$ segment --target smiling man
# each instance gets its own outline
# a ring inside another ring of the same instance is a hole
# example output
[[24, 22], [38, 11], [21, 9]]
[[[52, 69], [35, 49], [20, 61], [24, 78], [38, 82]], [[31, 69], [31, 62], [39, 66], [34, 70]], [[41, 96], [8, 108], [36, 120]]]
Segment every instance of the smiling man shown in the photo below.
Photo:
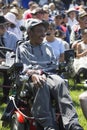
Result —
[[[62, 130], [83, 130], [83, 129], [78, 122], [78, 117], [77, 115], [70, 96], [65, 81], [59, 76], [55, 73], [57, 66], [57, 62], [52, 49], [49, 45], [43, 42], [43, 39], [45, 35], [47, 27], [47, 24], [40, 20], [34, 19], [33, 19], [29, 21], [27, 25], [27, 32], [29, 36], [30, 40], [20, 45], [18, 49], [18, 55], [19, 59], [24, 65], [24, 71], [30, 78], [30, 82], [33, 82], [34, 84], [33, 90], [37, 90], [35, 91], [34, 92], [34, 97], [35, 97], [32, 108], [32, 113], [36, 120], [44, 129], [45, 130], [60, 130], [59, 125], [60, 124], [61, 126], [63, 122], [63, 126]], [[58, 120], [58, 124], [57, 124], [52, 112], [52, 99], [54, 99], [57, 105], [57, 110], [60, 116], [59, 116]]]

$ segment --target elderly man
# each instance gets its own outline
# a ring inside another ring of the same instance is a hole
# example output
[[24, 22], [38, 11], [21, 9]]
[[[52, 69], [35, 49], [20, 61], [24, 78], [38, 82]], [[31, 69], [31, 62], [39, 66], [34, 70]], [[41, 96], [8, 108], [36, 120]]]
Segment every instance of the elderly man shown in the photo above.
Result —
[[52, 112], [52, 108], [51, 103], [52, 105], [52, 99], [55, 100], [55, 101], [57, 105], [57, 110], [60, 114], [61, 115], [60, 117], [62, 120], [64, 129], [69, 130], [83, 130], [83, 129], [78, 122], [78, 117], [77, 115], [67, 88], [64, 80], [59, 76], [55, 74], [54, 69], [55, 71], [57, 66], [56, 63], [57, 62], [56, 60], [52, 50], [51, 46], [47, 45], [48, 44], [43, 43], [43, 39], [45, 35], [47, 26], [47, 24], [41, 21], [36, 19], [33, 19], [29, 21], [27, 25], [27, 32], [29, 36], [30, 40], [20, 45], [17, 52], [19, 61], [23, 63], [24, 65], [24, 72], [28, 75], [29, 75], [31, 82], [33, 82], [35, 84], [33, 89], [35, 89], [36, 90], [35, 97], [32, 108], [32, 113], [36, 120], [44, 129], [45, 130], [57, 130], [59, 129], [55, 127], [55, 121], [53, 118]]

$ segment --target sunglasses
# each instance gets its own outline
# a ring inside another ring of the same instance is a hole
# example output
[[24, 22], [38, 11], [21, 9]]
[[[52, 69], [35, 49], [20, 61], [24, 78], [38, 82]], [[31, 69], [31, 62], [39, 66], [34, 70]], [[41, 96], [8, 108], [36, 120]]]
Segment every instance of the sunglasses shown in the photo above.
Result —
[[38, 12], [35, 14], [44, 14], [44, 12]]
[[56, 19], [62, 19], [62, 17], [56, 17]]

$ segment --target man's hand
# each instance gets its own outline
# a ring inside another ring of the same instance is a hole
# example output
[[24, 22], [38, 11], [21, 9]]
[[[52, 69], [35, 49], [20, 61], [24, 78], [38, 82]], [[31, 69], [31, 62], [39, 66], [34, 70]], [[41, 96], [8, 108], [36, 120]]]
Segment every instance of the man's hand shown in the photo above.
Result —
[[46, 82], [46, 77], [43, 73], [43, 75], [33, 74], [31, 78], [35, 86], [39, 87], [43, 87], [44, 82]]
[[38, 70], [28, 69], [26, 72], [27, 75], [37, 74], [41, 74], [41, 70]]

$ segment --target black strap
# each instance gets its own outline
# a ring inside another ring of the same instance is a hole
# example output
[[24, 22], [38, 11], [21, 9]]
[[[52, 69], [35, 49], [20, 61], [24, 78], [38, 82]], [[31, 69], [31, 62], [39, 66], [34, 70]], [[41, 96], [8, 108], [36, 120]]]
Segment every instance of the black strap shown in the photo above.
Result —
[[[0, 46], [4, 47], [5, 46], [4, 41], [4, 40], [3, 36], [0, 36]], [[2, 50], [0, 50], [0, 56], [1, 58], [5, 58], [5, 52]]]
[[0, 46], [5, 46], [4, 41], [4, 40], [3, 36], [0, 36]]

